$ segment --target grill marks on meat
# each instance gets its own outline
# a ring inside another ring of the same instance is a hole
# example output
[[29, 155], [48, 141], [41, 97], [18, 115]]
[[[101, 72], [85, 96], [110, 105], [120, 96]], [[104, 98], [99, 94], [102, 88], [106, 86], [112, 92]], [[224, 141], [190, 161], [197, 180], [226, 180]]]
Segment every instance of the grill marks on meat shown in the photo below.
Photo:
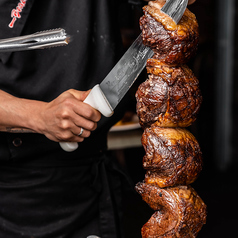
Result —
[[173, 46], [173, 42], [168, 32], [164, 29], [163, 25], [155, 20], [152, 16], [145, 12], [145, 16], [141, 17], [140, 21], [140, 25], [143, 26], [142, 33], [143, 43], [148, 46], [154, 51], [157, 56], [158, 59], [164, 59], [165, 62], [167, 62], [166, 58], [168, 54], [171, 50]]
[[199, 38], [199, 34], [198, 25], [195, 15], [187, 9], [184, 14], [178, 25], [173, 22], [172, 19], [162, 12], [160, 10], [164, 3], [160, 3], [157, 1], [150, 1], [149, 4], [143, 7], [144, 15], [140, 19], [140, 26], [142, 33], [143, 43], [148, 46], [153, 50], [155, 54], [154, 58], [158, 59], [162, 62], [169, 64], [184, 64], [188, 62], [196, 53], [198, 45]]
[[161, 64], [161, 62], [155, 59], [149, 59], [147, 62], [147, 71], [149, 75], [148, 79], [140, 85], [136, 93], [136, 97], [137, 103], [136, 107], [140, 123], [143, 128], [151, 125], [155, 122], [157, 126], [164, 127], [186, 127], [190, 125], [195, 121], [202, 102], [202, 98], [199, 86], [199, 82], [190, 69], [186, 65], [178, 66], [170, 66]]
[[139, 118], [140, 124], [143, 127], [148, 126], [155, 122], [155, 121], [159, 120], [159, 116], [165, 114], [167, 110], [167, 105], [169, 94], [169, 89], [167, 83], [162, 80], [164, 79], [151, 75], [148, 80], [141, 84], [138, 89], [136, 93], [136, 97], [137, 103], [136, 107], [137, 109], [137, 114]]
[[195, 15], [186, 9], [184, 14], [178, 25], [169, 17], [160, 10], [165, 1], [163, 0], [151, 1], [143, 8], [144, 14], [140, 20], [140, 26], [142, 31], [143, 43], [151, 48], [155, 53], [152, 59], [147, 60], [147, 67], [148, 79], [140, 85], [135, 95], [137, 102], [136, 108], [141, 126], [144, 130], [141, 141], [145, 151], [145, 155], [143, 158], [143, 166], [146, 171], [145, 178], [143, 183], [138, 183], [135, 188], [142, 198], [155, 212], [146, 224], [141, 229], [142, 238], [195, 238], [206, 221], [206, 206], [202, 200], [195, 191], [189, 184], [193, 183], [199, 175], [202, 169], [202, 155], [199, 144], [193, 135], [189, 131], [183, 128], [190, 125], [195, 121], [202, 102], [202, 98], [199, 86], [199, 82], [187, 65], [185, 65], [194, 55], [197, 49], [199, 33], [198, 32], [198, 25]]
[[180, 128], [162, 128], [155, 126], [146, 129], [145, 130], [142, 136], [142, 144], [144, 147], [146, 153], [143, 159], [143, 166], [147, 171], [145, 177], [145, 182], [149, 184], [156, 184], [162, 188], [170, 186], [185, 185], [193, 183], [197, 178], [202, 169], [202, 153], [199, 144], [195, 138], [188, 130]]
[[168, 237], [172, 238], [181, 237], [185, 238], [186, 237], [191, 238], [196, 236], [206, 221], [206, 206], [202, 200], [193, 188], [189, 186], [183, 186], [171, 187], [162, 189], [155, 185], [151, 185], [144, 183], [138, 183], [136, 186], [136, 191], [141, 195], [143, 200], [154, 210], [156, 211], [149, 220], [142, 228], [142, 237], [146, 238], [163, 237]]

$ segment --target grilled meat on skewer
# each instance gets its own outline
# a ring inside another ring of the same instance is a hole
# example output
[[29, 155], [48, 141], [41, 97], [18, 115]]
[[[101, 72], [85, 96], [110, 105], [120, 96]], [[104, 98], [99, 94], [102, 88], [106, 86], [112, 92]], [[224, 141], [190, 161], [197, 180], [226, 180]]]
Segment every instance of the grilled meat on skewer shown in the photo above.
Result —
[[166, 65], [155, 59], [149, 59], [147, 62], [147, 71], [149, 74], [149, 78], [140, 85], [136, 93], [137, 106], [137, 112], [141, 126], [146, 128], [156, 122], [156, 125], [163, 127], [186, 127], [190, 125], [195, 121], [202, 102], [202, 98], [199, 86], [199, 82], [190, 69], [186, 65], [178, 66], [172, 66]]
[[206, 206], [202, 200], [193, 188], [189, 186], [181, 186], [163, 189], [162, 189], [157, 186], [153, 185], [149, 185], [145, 183], [137, 183], [136, 188], [137, 192], [141, 195], [143, 200], [154, 210], [156, 211], [149, 220], [142, 228], [142, 238], [178, 238], [176, 237], [191, 238], [196, 237], [206, 220]]
[[202, 169], [202, 155], [199, 144], [195, 138], [188, 130], [180, 128], [162, 128], [153, 126], [145, 130], [142, 136], [142, 144], [144, 147], [146, 153], [143, 159], [143, 167], [147, 170], [145, 178], [145, 182], [149, 184], [157, 184], [160, 188], [171, 186], [183, 185], [187, 185], [193, 183], [197, 178], [199, 174]]

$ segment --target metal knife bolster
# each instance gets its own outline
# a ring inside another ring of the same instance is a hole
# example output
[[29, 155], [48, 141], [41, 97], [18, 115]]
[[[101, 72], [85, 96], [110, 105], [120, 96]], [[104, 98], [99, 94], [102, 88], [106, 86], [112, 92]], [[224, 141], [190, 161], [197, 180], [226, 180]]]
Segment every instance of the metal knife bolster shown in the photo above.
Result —
[[130, 88], [141, 72], [144, 68], [148, 59], [152, 57], [154, 53], [151, 49], [143, 44], [141, 34], [138, 37], [122, 57], [106, 77], [101, 83], [100, 86], [101, 89], [111, 106], [114, 111], [115, 108]]

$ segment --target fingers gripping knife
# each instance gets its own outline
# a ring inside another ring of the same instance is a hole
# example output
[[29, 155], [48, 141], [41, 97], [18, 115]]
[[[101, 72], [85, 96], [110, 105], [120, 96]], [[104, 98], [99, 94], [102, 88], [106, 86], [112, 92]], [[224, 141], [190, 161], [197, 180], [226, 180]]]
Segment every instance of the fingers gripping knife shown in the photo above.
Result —
[[[143, 45], [142, 40], [142, 36], [140, 35], [106, 77], [99, 85], [94, 86], [90, 93], [84, 101], [86, 103], [90, 105], [102, 113], [106, 117], [111, 117], [115, 108], [130, 88], [145, 66], [148, 58], [152, 57], [154, 53], [150, 48]], [[59, 29], [44, 31], [29, 35], [5, 39], [0, 40], [0, 52], [8, 52], [48, 48], [50, 47], [66, 45], [69, 43], [70, 37], [66, 34], [64, 29], [60, 28]], [[170, 16], [177, 24], [180, 20], [188, 4], [188, 0], [167, 0], [161, 11]], [[76, 150], [79, 145], [75, 142], [61, 142], [60, 145], [64, 150], [70, 152]]]
[[[112, 116], [113, 111], [118, 104], [137, 78], [145, 66], [148, 59], [152, 57], [154, 53], [150, 48], [145, 46], [142, 41], [142, 36], [140, 35], [122, 57], [102, 82], [98, 85], [94, 86], [90, 93], [84, 102], [90, 105], [99, 111], [105, 116], [108, 117]], [[167, 0], [161, 11], [168, 15], [178, 24], [188, 4], [188, 0]], [[75, 142], [61, 142], [60, 144], [62, 148], [66, 151], [70, 152], [75, 150], [78, 148], [78, 144]]]
[[[143, 45], [141, 36], [139, 36], [132, 45], [123, 56], [106, 77], [99, 85], [94, 86], [90, 93], [84, 101], [86, 103], [90, 105], [94, 108], [101, 112], [105, 117], [109, 117], [113, 115], [113, 111], [137, 78], [145, 66], [148, 58], [152, 57], [153, 53], [149, 48]], [[76, 142], [61, 142], [60, 144], [63, 149], [68, 152], [73, 151], [79, 146]]]

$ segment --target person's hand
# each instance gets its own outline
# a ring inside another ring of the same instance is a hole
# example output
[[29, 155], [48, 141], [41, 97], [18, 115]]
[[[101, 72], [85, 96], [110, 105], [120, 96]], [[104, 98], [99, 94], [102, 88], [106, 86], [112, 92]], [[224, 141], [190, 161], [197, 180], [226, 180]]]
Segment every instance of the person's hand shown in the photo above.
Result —
[[[41, 108], [40, 117], [37, 119], [39, 124], [37, 130], [48, 138], [54, 141], [81, 142], [87, 137], [89, 137], [92, 131], [94, 131], [97, 127], [97, 122], [101, 119], [101, 114], [96, 110], [89, 105], [83, 102], [90, 91], [84, 92], [71, 89], [63, 93], [58, 97], [54, 100], [46, 104]], [[78, 136], [81, 132], [81, 128], [83, 128], [83, 132], [82, 135]]]

